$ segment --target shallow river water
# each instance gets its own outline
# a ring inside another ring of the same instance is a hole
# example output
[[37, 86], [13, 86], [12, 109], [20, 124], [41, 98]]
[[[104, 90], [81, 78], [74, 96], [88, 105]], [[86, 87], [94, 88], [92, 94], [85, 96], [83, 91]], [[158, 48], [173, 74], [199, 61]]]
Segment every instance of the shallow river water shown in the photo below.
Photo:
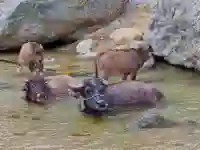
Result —
[[[46, 108], [33, 105], [29, 105], [20, 97], [24, 95], [20, 90], [23, 83], [24, 77], [20, 77], [16, 75], [16, 70], [15, 66], [10, 64], [0, 63], [1, 74], [0, 75], [0, 81], [8, 82], [11, 86], [11, 89], [0, 90], [0, 148], [8, 150], [11, 149], [25, 149], [29, 150], [36, 149], [60, 150], [69, 149], [79, 150], [83, 149], [87, 150], [92, 149], [115, 149], [119, 150], [138, 149], [144, 150], [150, 149], [154, 150], [159, 149], [200, 149], [200, 130], [196, 127], [180, 126], [164, 129], [155, 129], [136, 131], [130, 130], [126, 127], [143, 111], [135, 111], [114, 117], [106, 117], [102, 119], [96, 119], [84, 116], [79, 113], [77, 106], [77, 100], [70, 98], [56, 103], [50, 107]], [[185, 119], [192, 119], [200, 122], [200, 80], [200, 76], [194, 73], [180, 70], [161, 64], [156, 70], [146, 71], [139, 73], [138, 80], [152, 80], [165, 94], [168, 100], [169, 107], [164, 112], [165, 116], [179, 121]], [[81, 61], [76, 59], [74, 54], [70, 54], [69, 52], [47, 52], [44, 58], [51, 57], [55, 58], [55, 62], [49, 63], [45, 63], [45, 67], [60, 65], [60, 68], [57, 68], [58, 71], [67, 73], [76, 71], [92, 71], [92, 63], [88, 61]], [[11, 54], [0, 55], [0, 58], [15, 59], [17, 55]]]

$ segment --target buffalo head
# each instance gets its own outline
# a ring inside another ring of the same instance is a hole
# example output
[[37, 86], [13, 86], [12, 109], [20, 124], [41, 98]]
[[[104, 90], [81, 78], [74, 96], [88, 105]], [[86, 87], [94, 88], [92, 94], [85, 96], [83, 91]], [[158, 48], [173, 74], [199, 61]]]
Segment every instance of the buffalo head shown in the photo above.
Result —
[[82, 98], [80, 101], [81, 101], [80, 105], [81, 111], [86, 113], [97, 112], [104, 112], [108, 110], [108, 105], [106, 101], [105, 100], [105, 95], [106, 89], [108, 85], [106, 81], [100, 78], [97, 78], [96, 77], [92, 78], [83, 80], [83, 83], [79, 85], [69, 85], [70, 88], [73, 92], [78, 93], [80, 94]]
[[48, 81], [43, 78], [45, 77], [39, 76], [35, 76], [31, 78], [27, 80], [26, 79], [24, 86], [22, 90], [25, 92], [25, 99], [26, 101], [35, 103], [44, 104], [48, 99], [51, 92], [47, 82]]

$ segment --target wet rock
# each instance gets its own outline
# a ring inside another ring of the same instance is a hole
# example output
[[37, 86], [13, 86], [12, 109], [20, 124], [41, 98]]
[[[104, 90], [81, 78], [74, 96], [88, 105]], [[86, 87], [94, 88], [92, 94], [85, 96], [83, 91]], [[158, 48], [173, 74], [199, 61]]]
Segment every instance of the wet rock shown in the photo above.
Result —
[[196, 126], [200, 124], [196, 121], [192, 120], [186, 120], [186, 123], [189, 125]]
[[140, 129], [145, 128], [168, 128], [173, 126], [177, 124], [176, 122], [166, 119], [165, 117], [161, 115], [159, 111], [156, 109], [152, 109], [148, 110], [149, 111], [143, 113], [134, 123], [134, 127], [136, 127]]
[[9, 89], [12, 87], [9, 83], [1, 81], [0, 82], [0, 90]]
[[90, 52], [91, 50], [92, 52], [92, 48], [93, 49], [95, 45], [95, 41], [91, 39], [88, 39], [84, 40], [80, 42], [79, 43], [76, 48], [76, 52], [81, 54], [85, 54]]
[[86, 132], [84, 133], [72, 133], [71, 136], [91, 136], [91, 134]]
[[22, 131], [21, 132], [19, 131], [15, 132], [14, 131], [13, 135], [20, 136], [25, 136], [27, 133], [28, 132]]
[[9, 118], [19, 119], [21, 116], [19, 115], [21, 114], [15, 113], [8, 115], [8, 119]]
[[137, 129], [160, 128], [169, 128], [177, 126], [188, 127], [193, 127], [191, 128], [198, 127], [199, 127], [199, 123], [197, 121], [191, 120], [181, 120], [175, 121], [167, 118], [163, 116], [161, 110], [160, 110], [156, 108], [152, 108], [154, 109], [150, 109], [142, 113], [139, 118], [134, 121], [131, 127], [131, 128], [133, 127]]
[[77, 71], [79, 72], [71, 72], [67, 74], [73, 77], [83, 77], [88, 76], [86, 77], [91, 76], [94, 74], [91, 72]]
[[151, 57], [144, 63], [142, 68], [146, 69], [153, 68], [155, 65], [155, 61], [153, 57]]
[[142, 33], [142, 32], [133, 28], [119, 28], [121, 29], [117, 29], [112, 32], [110, 36], [111, 39], [114, 40], [115, 43], [123, 43], [124, 40], [124, 43], [131, 42], [135, 38], [143, 34]]
[[199, 20], [200, 14], [200, 0], [190, 0], [192, 1], [184, 0], [157, 0], [157, 5], [154, 5], [152, 18], [149, 27], [148, 31], [145, 33], [144, 37], [152, 47], [155, 55], [159, 56], [164, 57], [165, 60], [171, 64], [175, 65], [179, 65], [183, 66], [187, 68], [194, 68], [200, 71], [200, 24]]
[[41, 117], [37, 116], [33, 116], [32, 119], [33, 120], [41, 120]]
[[138, 36], [142, 35], [143, 33], [144, 28], [146, 28], [148, 24], [143, 24], [144, 20], [146, 21], [149, 17], [149, 13], [140, 8], [135, 8], [135, 3], [131, 4], [129, 3], [128, 8], [130, 5], [130, 9], [127, 9], [127, 12], [122, 16], [118, 18], [114, 21], [112, 22], [108, 25], [96, 31], [91, 34], [86, 35], [84, 39], [92, 39], [94, 43], [95, 46], [89, 46], [92, 47], [92, 51], [102, 51], [102, 50], [115, 48], [117, 46], [129, 45], [129, 44], [132, 40], [136, 40]]
[[7, 112], [8, 116], [6, 117], [11, 118], [19, 119], [21, 117], [20, 113], [16, 111], [9, 111]]
[[62, 39], [66, 40], [66, 37], [72, 37], [76, 39], [80, 39], [80, 34], [72, 34], [79, 31], [87, 32], [87, 27], [102, 23], [111, 21], [121, 14], [125, 9], [126, 3], [129, 1], [125, 0], [80, 0], [82, 1], [74, 0], [53, 0], [49, 1], [43, 0], [18, 0], [14, 1], [10, 0], [6, 0], [0, 4], [0, 42], [0, 49], [6, 49], [21, 46], [21, 44], [28, 40], [33, 40], [41, 43], [45, 43], [54, 41], [58, 39]]

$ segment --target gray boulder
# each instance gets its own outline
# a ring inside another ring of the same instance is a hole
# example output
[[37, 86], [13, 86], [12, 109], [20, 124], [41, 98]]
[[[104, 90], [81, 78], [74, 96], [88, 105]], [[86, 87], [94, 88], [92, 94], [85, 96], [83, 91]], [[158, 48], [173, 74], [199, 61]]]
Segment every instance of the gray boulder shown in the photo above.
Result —
[[[72, 35], [76, 32], [80, 30], [87, 32], [87, 31], [82, 29], [93, 25], [109, 21], [114, 19], [121, 13], [125, 10], [125, 7], [128, 0], [14, 0], [5, 0], [5, 2], [0, 3], [0, 50], [7, 49], [19, 46], [24, 42], [28, 40], [33, 40], [42, 43], [50, 42], [59, 39], [66, 39]], [[73, 36], [73, 38], [81, 39], [79, 37]]]
[[199, 23], [200, 15], [200, 0], [157, 0], [157, 4], [155, 5], [156, 0], [153, 0], [154, 4], [152, 4], [153, 9], [152, 10], [152, 17], [151, 22], [149, 26], [149, 30], [145, 33], [144, 37], [152, 47], [154, 50], [155, 55], [165, 57], [163, 58], [171, 64], [184, 66], [187, 68], [192, 68], [196, 69], [200, 71], [200, 21]]

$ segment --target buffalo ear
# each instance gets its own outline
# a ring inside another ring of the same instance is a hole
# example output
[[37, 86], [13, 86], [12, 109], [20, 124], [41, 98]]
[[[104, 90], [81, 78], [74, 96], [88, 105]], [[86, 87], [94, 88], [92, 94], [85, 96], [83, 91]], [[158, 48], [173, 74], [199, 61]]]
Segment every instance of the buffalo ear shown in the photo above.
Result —
[[28, 86], [26, 82], [24, 86], [23, 86], [21, 90], [23, 91], [27, 91], [28, 90]]
[[24, 84], [22, 88], [20, 89], [23, 91], [27, 91], [28, 89], [28, 84], [29, 80], [27, 79], [25, 79], [24, 82]]
[[107, 86], [109, 85], [107, 84], [109, 84], [107, 80], [103, 79], [102, 78], [102, 83]]
[[28, 79], [24, 79], [24, 81], [26, 84], [29, 80]]
[[48, 84], [51, 79], [44, 79], [46, 85], [47, 84]]

